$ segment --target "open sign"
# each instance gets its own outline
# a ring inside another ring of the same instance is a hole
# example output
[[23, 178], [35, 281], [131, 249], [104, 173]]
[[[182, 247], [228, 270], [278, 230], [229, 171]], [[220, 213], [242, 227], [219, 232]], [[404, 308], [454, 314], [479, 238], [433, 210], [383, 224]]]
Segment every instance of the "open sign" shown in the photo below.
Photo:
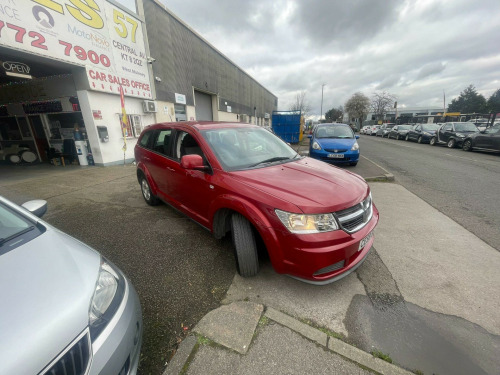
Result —
[[24, 63], [16, 62], [5, 61], [4, 63], [3, 61], [3, 67], [7, 73], [8, 72], [17, 73], [22, 74], [29, 75], [30, 69], [30, 67]]

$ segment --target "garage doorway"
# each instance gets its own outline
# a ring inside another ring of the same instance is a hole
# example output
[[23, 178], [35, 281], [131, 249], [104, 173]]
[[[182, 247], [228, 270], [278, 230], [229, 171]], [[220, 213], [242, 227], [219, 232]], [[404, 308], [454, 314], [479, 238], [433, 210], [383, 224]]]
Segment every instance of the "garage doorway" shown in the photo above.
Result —
[[212, 96], [195, 90], [194, 92], [195, 96], [195, 107], [196, 117], [197, 121], [213, 121], [212, 100]]

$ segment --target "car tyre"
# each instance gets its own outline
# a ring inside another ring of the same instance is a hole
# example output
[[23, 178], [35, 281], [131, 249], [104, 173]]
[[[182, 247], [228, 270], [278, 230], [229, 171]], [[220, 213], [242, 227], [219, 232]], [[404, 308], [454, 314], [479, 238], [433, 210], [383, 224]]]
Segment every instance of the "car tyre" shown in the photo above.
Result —
[[357, 162], [352, 162], [351, 161], [350, 166], [355, 166], [359, 163]]
[[419, 136], [417, 140], [417, 141], [420, 145], [422, 142], [422, 136]]
[[405, 137], [405, 141], [409, 141], [409, 137], [407, 134]]
[[232, 240], [233, 242], [235, 253], [237, 269], [239, 274], [243, 277], [251, 277], [256, 275], [259, 271], [259, 265], [257, 247], [254, 234], [250, 222], [245, 217], [240, 214], [235, 213], [231, 217]]
[[400, 135], [399, 134], [396, 136], [396, 140], [400, 140]]
[[464, 141], [462, 148], [465, 151], [472, 151], [472, 141], [469, 139], [468, 139]]
[[429, 144], [432, 146], [435, 146], [436, 144], [436, 137], [432, 137], [430, 140]]
[[141, 176], [140, 182], [141, 190], [143, 197], [147, 204], [153, 206], [157, 205], [161, 202], [160, 201], [152, 192], [149, 184], [146, 177], [145, 176]]
[[447, 143], [447, 147], [450, 148], [454, 148], [456, 144], [456, 143], [455, 139], [450, 139]]

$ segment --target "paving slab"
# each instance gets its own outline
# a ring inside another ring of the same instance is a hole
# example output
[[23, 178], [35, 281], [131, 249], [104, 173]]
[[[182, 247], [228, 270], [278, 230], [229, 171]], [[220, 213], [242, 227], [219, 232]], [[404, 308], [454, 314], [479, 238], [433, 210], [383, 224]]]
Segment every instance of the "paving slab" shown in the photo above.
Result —
[[183, 340], [180, 345], [170, 363], [168, 363], [167, 368], [163, 374], [164, 375], [175, 375], [179, 374], [182, 370], [185, 364], [192, 352], [197, 342], [197, 338], [194, 336], [189, 336]]
[[244, 278], [238, 275], [235, 276], [223, 302], [228, 303], [247, 299], [253, 302], [273, 307], [278, 310], [296, 318], [309, 320], [317, 325], [341, 334], [348, 335], [344, 323], [345, 314], [354, 296], [358, 294], [367, 295], [363, 285], [354, 273], [334, 283], [322, 286], [311, 285], [284, 275], [278, 274], [274, 271], [270, 263], [266, 262], [261, 267], [259, 274], [251, 278]]
[[231, 304], [222, 306], [208, 313], [194, 328], [195, 332], [212, 340], [217, 343], [235, 351], [243, 354], [247, 352], [253, 337], [255, 329], [259, 321], [263, 311], [263, 305], [244, 301], [240, 301]]
[[361, 368], [357, 364], [342, 357], [312, 342], [286, 327], [276, 324], [269, 324], [259, 328], [257, 336], [251, 346], [246, 355], [242, 355], [222, 349], [201, 345], [188, 369], [187, 375], [210, 374], [231, 375], [235, 374], [244, 375], [265, 375], [269, 374], [280, 375], [298, 374], [339, 375], [368, 375], [373, 373]]

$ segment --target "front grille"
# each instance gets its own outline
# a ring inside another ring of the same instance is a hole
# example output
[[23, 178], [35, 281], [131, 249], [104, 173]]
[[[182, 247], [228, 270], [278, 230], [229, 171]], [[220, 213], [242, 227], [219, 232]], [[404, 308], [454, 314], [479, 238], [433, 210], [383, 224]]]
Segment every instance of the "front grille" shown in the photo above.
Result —
[[347, 149], [325, 149], [325, 151], [335, 153], [342, 153], [347, 152]]
[[86, 332], [81, 336], [62, 353], [56, 358], [54, 362], [49, 365], [48, 368], [40, 373], [42, 375], [83, 375], [87, 372], [90, 362], [90, 338], [88, 332]]
[[334, 212], [343, 230], [349, 233], [353, 233], [363, 228], [370, 220], [372, 216], [372, 204], [371, 195], [362, 202], [352, 207], [340, 211]]
[[338, 262], [326, 267], [319, 270], [314, 273], [313, 276], [324, 274], [338, 270], [344, 267], [345, 261], [343, 260], [339, 262]]

